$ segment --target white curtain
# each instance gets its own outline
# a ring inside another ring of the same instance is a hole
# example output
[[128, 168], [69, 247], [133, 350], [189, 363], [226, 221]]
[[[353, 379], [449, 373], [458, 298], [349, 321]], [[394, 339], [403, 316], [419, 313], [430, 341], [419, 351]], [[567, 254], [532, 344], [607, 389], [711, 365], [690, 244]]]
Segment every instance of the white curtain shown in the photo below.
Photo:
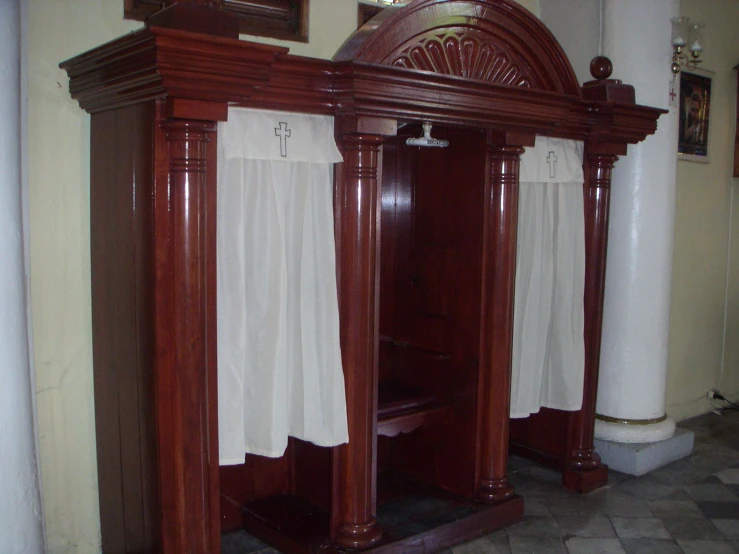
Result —
[[584, 278], [585, 270], [583, 180], [583, 142], [537, 136], [535, 147], [526, 150], [521, 158], [518, 235], [514, 309], [511, 404], [510, 414], [512, 418], [526, 417], [544, 407], [566, 410], [580, 410], [582, 403], [584, 368]]
[[245, 452], [277, 458], [285, 453], [288, 435], [324, 446], [334, 446], [348, 441], [344, 384], [340, 352], [332, 203], [332, 164], [342, 160], [334, 141], [333, 118], [278, 112], [267, 112], [230, 108], [228, 122], [219, 126], [219, 156], [217, 246], [218, 375], [220, 464], [243, 464]]

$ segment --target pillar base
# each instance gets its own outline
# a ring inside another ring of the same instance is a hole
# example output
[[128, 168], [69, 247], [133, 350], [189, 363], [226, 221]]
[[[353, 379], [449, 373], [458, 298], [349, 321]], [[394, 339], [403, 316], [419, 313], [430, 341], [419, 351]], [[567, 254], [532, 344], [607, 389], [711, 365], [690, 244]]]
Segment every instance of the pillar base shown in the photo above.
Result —
[[600, 464], [597, 468], [590, 470], [582, 470], [566, 469], [562, 474], [562, 483], [565, 488], [581, 494], [585, 494], [606, 485], [608, 481], [608, 466], [604, 464]]
[[506, 477], [502, 479], [493, 481], [485, 480], [481, 480], [476, 495], [476, 499], [481, 502], [489, 504], [496, 504], [513, 497], [515, 490]]
[[[661, 421], [653, 423], [644, 424], [622, 423], [614, 423], [603, 421], [596, 416], [594, 431], [594, 435], [596, 439], [620, 443], [648, 443], [662, 441], [669, 439], [675, 433], [675, 421], [668, 417]], [[602, 450], [596, 446], [602, 457]]]
[[677, 429], [672, 437], [661, 441], [645, 443], [631, 443], [617, 442], [595, 439], [594, 443], [603, 460], [613, 469], [631, 475], [640, 476], [672, 462], [688, 456], [693, 451], [694, 437], [694, 432], [683, 429]]
[[352, 550], [365, 549], [377, 543], [382, 537], [382, 530], [378, 527], [377, 522], [373, 520], [363, 524], [344, 524], [333, 542], [339, 547]]

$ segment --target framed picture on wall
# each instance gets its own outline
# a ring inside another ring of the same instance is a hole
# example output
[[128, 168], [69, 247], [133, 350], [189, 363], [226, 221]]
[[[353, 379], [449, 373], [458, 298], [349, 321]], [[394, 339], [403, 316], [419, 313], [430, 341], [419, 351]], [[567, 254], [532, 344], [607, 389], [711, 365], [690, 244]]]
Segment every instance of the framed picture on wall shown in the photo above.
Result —
[[680, 74], [679, 131], [678, 136], [678, 156], [680, 160], [705, 162], [709, 162], [709, 133], [711, 94], [711, 87], [713, 72], [694, 70], [693, 72], [683, 71]]

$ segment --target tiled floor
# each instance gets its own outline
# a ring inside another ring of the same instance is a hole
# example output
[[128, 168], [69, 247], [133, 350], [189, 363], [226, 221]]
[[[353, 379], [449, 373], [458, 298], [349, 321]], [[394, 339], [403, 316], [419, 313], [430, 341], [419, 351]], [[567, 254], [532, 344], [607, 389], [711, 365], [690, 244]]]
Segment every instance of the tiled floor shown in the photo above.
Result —
[[[586, 495], [578, 495], [561, 488], [559, 474], [517, 458], [511, 458], [509, 470], [513, 484], [525, 500], [525, 513], [523, 521], [469, 543], [447, 550], [444, 554], [617, 554], [712, 554], [739, 553], [739, 411], [726, 411], [722, 415], [711, 413], [679, 424], [695, 432], [695, 450], [690, 457], [673, 463], [639, 478], [611, 472], [608, 486]], [[222, 554], [271, 553], [276, 552], [242, 532], [224, 537]]]

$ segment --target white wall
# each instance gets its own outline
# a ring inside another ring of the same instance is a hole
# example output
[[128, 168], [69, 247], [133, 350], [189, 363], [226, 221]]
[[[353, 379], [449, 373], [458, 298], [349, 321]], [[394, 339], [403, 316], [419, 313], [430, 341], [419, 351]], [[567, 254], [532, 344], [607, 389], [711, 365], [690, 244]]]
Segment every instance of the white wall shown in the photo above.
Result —
[[[589, 68], [592, 58], [599, 55], [601, 39], [601, 0], [542, 0], [539, 5], [541, 19], [555, 36], [567, 55], [580, 83], [593, 80]], [[613, 78], [618, 78], [618, 68], [615, 68]]]
[[734, 0], [681, 0], [681, 14], [706, 23], [705, 48], [701, 68], [714, 72], [712, 87], [709, 138], [710, 163], [678, 161], [670, 341], [669, 346], [667, 394], [667, 411], [678, 419], [688, 417], [708, 411], [713, 405], [706, 397], [707, 390], [718, 387], [726, 396], [739, 400], [739, 312], [739, 200], [736, 189], [737, 180], [732, 178], [737, 86], [735, 66], [739, 61], [739, 3]]
[[19, 0], [0, 0], [0, 134], [0, 234], [3, 238], [0, 244], [0, 359], [2, 363], [0, 370], [0, 550], [3, 554], [26, 553], [40, 553], [43, 549], [43, 538], [34, 428], [34, 419], [26, 310], [27, 305], [22, 202], [21, 144], [22, 140], [21, 115], [25, 102], [21, 93], [21, 52], [22, 36], [25, 32], [25, 17], [22, 23]]

